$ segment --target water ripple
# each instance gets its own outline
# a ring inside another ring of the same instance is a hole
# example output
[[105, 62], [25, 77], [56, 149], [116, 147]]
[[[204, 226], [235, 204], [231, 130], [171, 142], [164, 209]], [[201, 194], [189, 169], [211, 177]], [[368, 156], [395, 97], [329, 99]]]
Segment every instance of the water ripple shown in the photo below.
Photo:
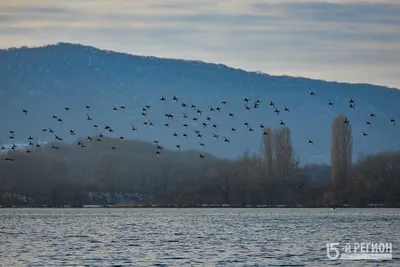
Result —
[[[399, 252], [397, 247], [400, 243], [400, 213], [394, 209], [344, 209], [333, 212], [326, 209], [0, 209], [0, 266], [7, 266], [207, 266], [394, 266], [400, 266]], [[363, 261], [337, 261], [327, 260], [325, 242], [393, 242], [393, 260], [385, 262]]]

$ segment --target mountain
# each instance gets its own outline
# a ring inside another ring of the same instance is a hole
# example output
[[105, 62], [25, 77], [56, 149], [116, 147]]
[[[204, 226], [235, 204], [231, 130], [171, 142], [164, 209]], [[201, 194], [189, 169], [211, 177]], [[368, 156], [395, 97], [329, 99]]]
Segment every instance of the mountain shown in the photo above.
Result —
[[[29, 134], [41, 141], [49, 141], [55, 138], [48, 133], [42, 132], [42, 128], [51, 128], [66, 141], [71, 143], [78, 136], [94, 135], [98, 131], [92, 126], [97, 123], [101, 129], [108, 123], [116, 132], [105, 134], [114, 137], [123, 136], [127, 139], [137, 139], [147, 141], [159, 140], [165, 147], [172, 149], [179, 143], [183, 149], [201, 149], [218, 157], [239, 157], [248, 147], [252, 153], [259, 151], [261, 137], [260, 124], [278, 128], [280, 118], [290, 127], [294, 146], [300, 157], [301, 162], [329, 163], [329, 158], [331, 123], [337, 114], [344, 113], [352, 123], [354, 143], [354, 157], [400, 147], [400, 127], [390, 122], [391, 117], [400, 120], [400, 90], [375, 85], [342, 83], [287, 76], [274, 76], [231, 68], [221, 64], [211, 64], [202, 62], [139, 56], [107, 51], [77, 44], [60, 43], [36, 48], [12, 48], [0, 51], [0, 142], [9, 143], [10, 130], [15, 130], [15, 143], [26, 143]], [[194, 104], [203, 111], [203, 118], [207, 113], [218, 126], [219, 141], [212, 137], [213, 129], [208, 125], [206, 129], [191, 119], [197, 113], [189, 107]], [[258, 99], [263, 101], [258, 109], [245, 110], [243, 100], [247, 96], [251, 101]], [[146, 119], [141, 115], [143, 105], [151, 105], [147, 119], [156, 124], [147, 128], [142, 124]], [[200, 139], [193, 133], [194, 129], [202, 130], [204, 147], [199, 146]], [[282, 112], [277, 117], [269, 103], [271, 99]], [[184, 121], [189, 124], [188, 139], [182, 137]], [[189, 106], [184, 107], [172, 100], [173, 93]], [[209, 105], [222, 107], [221, 113], [209, 111]], [[348, 108], [348, 102], [351, 97], [356, 101], [355, 109]], [[248, 122], [256, 131], [248, 132], [243, 122]], [[62, 124], [53, 119], [53, 114], [64, 119]], [[113, 111], [113, 107], [126, 106], [126, 110]], [[165, 113], [174, 114], [174, 120], [167, 120]], [[230, 144], [223, 142], [223, 135], [232, 140]], [[309, 87], [317, 93], [315, 97], [310, 96]], [[162, 93], [167, 99], [166, 103], [159, 101]], [[76, 136], [69, 136], [69, 129], [75, 130]], [[230, 131], [231, 127], [238, 128], [234, 136]], [[189, 114], [189, 119], [182, 118], [182, 112]], [[335, 102], [334, 109], [327, 105], [330, 101]], [[291, 112], [283, 112], [285, 104]], [[314, 141], [314, 146], [307, 143], [310, 138]], [[132, 122], [138, 130], [131, 131]], [[367, 120], [371, 120], [372, 126], [365, 125]], [[22, 109], [28, 109], [28, 115], [23, 114]], [[234, 118], [228, 116], [228, 112], [235, 113]], [[370, 112], [376, 113], [376, 118], [370, 117]], [[179, 133], [179, 138], [172, 136], [173, 132]], [[86, 113], [92, 117], [92, 121], [87, 120]], [[228, 101], [226, 109], [221, 101]], [[171, 123], [169, 128], [164, 127], [164, 123]], [[91, 106], [90, 111], [85, 109], [86, 104]], [[67, 114], [64, 109], [67, 105], [70, 109]], [[361, 135], [363, 129], [369, 136]]]

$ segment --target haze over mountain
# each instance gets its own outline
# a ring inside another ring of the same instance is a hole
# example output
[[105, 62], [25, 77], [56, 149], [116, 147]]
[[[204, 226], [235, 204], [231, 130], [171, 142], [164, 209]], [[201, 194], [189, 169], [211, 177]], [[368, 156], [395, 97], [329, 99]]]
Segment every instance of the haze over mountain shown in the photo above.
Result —
[[[350, 84], [249, 72], [225, 66], [201, 62], [138, 56], [101, 50], [92, 47], [74, 44], [60, 43], [56, 45], [34, 48], [16, 48], [0, 51], [0, 142], [9, 143], [9, 130], [15, 130], [15, 143], [25, 143], [30, 134], [40, 141], [53, 140], [54, 136], [42, 132], [42, 128], [51, 128], [66, 141], [74, 141], [77, 137], [68, 135], [70, 129], [75, 130], [77, 136], [95, 135], [98, 131], [92, 126], [97, 123], [101, 130], [106, 123], [115, 129], [115, 133], [105, 133], [106, 136], [123, 136], [127, 139], [158, 140], [166, 147], [173, 149], [179, 143], [183, 149], [200, 149], [220, 157], [238, 157], [248, 148], [253, 152], [259, 152], [261, 136], [260, 124], [272, 127], [280, 127], [279, 123], [281, 118], [291, 130], [294, 148], [299, 154], [301, 162], [329, 162], [331, 123], [337, 114], [344, 113], [352, 123], [354, 143], [354, 156], [400, 148], [400, 127], [390, 122], [391, 117], [400, 120], [400, 90], [367, 84]], [[201, 125], [202, 121], [195, 123], [191, 118], [197, 114], [189, 107], [192, 103], [212, 118], [213, 123], [218, 125], [219, 141], [213, 138], [211, 124], [204, 129]], [[247, 96], [251, 101], [258, 99], [263, 101], [258, 109], [245, 110], [243, 100]], [[151, 105], [148, 119], [156, 125], [147, 128], [142, 124], [146, 120], [141, 114], [143, 105]], [[173, 136], [174, 131], [180, 135], [185, 131], [182, 126], [186, 121], [189, 125], [189, 139]], [[199, 147], [199, 139], [192, 133], [195, 128], [204, 132], [203, 141], [206, 147]], [[184, 107], [172, 100], [173, 93], [189, 106]], [[220, 114], [209, 111], [209, 105], [223, 108]], [[281, 112], [278, 117], [269, 103], [271, 99]], [[356, 101], [355, 109], [349, 108], [348, 102], [351, 97]], [[246, 121], [256, 130], [250, 133], [244, 125]], [[165, 113], [176, 115], [173, 120], [166, 120]], [[53, 119], [53, 114], [63, 118], [62, 124]], [[113, 107], [126, 106], [126, 110], [113, 111]], [[231, 140], [231, 144], [223, 143], [223, 135]], [[159, 100], [162, 93], [167, 99], [166, 104]], [[315, 97], [310, 96], [309, 87], [317, 93]], [[182, 112], [189, 114], [189, 119], [182, 118]], [[87, 121], [86, 113], [90, 115], [94, 121]], [[237, 129], [236, 135], [230, 132], [231, 127]], [[228, 117], [228, 112], [235, 113], [235, 118]], [[284, 104], [289, 108], [291, 112], [284, 112]], [[130, 130], [133, 122], [138, 131]], [[335, 102], [334, 108], [329, 107], [328, 102]], [[67, 105], [71, 110], [66, 114], [64, 109]], [[85, 109], [86, 104], [92, 106], [90, 111]], [[170, 128], [164, 127], [164, 123], [171, 123]], [[314, 146], [308, 143], [309, 138], [314, 141]], [[376, 114], [375, 118], [370, 117], [370, 111]], [[221, 101], [228, 101], [226, 109]], [[365, 125], [367, 120], [371, 121], [372, 126]], [[29, 111], [26, 117], [22, 108]], [[363, 129], [369, 136], [362, 136]]]

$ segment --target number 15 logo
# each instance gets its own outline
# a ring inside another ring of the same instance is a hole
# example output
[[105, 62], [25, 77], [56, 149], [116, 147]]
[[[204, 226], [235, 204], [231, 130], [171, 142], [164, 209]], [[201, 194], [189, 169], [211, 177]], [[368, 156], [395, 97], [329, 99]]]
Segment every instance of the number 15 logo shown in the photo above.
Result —
[[[339, 249], [336, 247], [339, 246], [339, 243], [326, 243], [327, 252], [327, 256], [329, 259], [334, 260], [338, 259], [340, 255]], [[331, 254], [332, 250], [334, 253], [334, 255]]]

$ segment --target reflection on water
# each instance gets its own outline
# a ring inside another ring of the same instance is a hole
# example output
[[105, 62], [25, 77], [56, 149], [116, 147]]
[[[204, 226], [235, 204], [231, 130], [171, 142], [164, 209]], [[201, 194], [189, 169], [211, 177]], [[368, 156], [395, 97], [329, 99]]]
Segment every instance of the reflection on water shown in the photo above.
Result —
[[[0, 209], [0, 263], [4, 266], [69, 266], [73, 265], [102, 266], [179, 266], [183, 265], [196, 266], [279, 266], [283, 265], [312, 266], [332, 265], [347, 266], [376, 266], [380, 264], [387, 266], [400, 266], [398, 247], [400, 243], [400, 211], [395, 209], [340, 209], [333, 211], [326, 209]], [[327, 259], [325, 243], [330, 242], [381, 242], [393, 242], [393, 260], [385, 262], [367, 261], [335, 261]]]

